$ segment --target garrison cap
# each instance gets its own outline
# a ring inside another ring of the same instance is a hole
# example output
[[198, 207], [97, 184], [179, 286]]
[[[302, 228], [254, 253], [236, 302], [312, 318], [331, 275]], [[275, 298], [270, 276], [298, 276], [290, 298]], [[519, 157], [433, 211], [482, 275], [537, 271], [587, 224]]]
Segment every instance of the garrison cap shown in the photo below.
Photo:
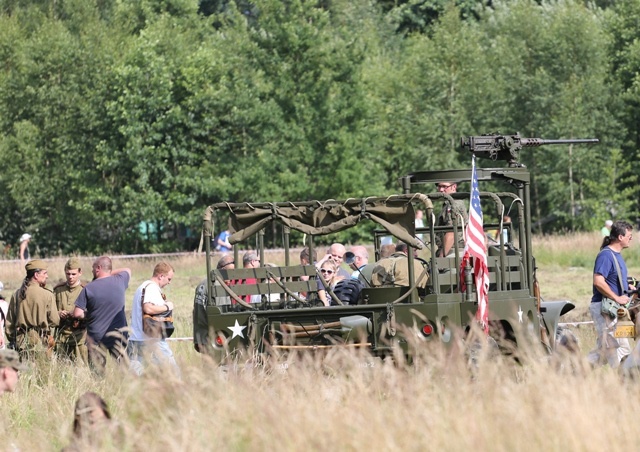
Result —
[[80, 262], [78, 258], [74, 257], [71, 257], [66, 263], [64, 268], [65, 270], [80, 269]]
[[7, 367], [11, 367], [17, 371], [24, 370], [27, 368], [24, 364], [20, 362], [19, 354], [15, 350], [7, 349], [2, 349], [0, 352], [0, 368]]
[[38, 259], [36, 260], [32, 260], [27, 263], [25, 267], [26, 271], [35, 270], [37, 269], [44, 270], [48, 268], [47, 263], [42, 260]]

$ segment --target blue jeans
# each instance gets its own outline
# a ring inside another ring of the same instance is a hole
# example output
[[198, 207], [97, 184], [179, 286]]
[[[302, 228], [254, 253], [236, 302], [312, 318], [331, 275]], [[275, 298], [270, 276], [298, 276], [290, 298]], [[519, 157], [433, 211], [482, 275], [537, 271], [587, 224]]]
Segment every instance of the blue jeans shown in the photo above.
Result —
[[149, 359], [152, 364], [157, 365], [171, 366], [176, 376], [180, 377], [181, 373], [170, 347], [164, 339], [152, 339], [144, 341], [129, 341], [128, 346], [128, 354], [130, 361], [130, 369], [138, 375], [142, 374]]

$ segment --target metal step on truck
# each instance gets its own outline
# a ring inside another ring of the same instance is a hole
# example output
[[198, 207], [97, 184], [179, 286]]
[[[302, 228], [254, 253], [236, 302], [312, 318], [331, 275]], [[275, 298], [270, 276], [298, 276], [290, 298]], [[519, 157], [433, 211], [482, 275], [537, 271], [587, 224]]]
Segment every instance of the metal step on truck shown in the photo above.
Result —
[[[415, 172], [400, 178], [403, 193], [391, 196], [302, 202], [218, 203], [208, 207], [203, 216], [203, 232], [206, 256], [206, 277], [196, 290], [193, 315], [195, 348], [222, 363], [243, 357], [276, 354], [293, 350], [319, 350], [338, 347], [365, 349], [374, 356], [385, 357], [400, 352], [410, 357], [415, 346], [449, 345], [472, 329], [478, 307], [477, 295], [469, 266], [461, 271], [462, 249], [456, 246], [445, 257], [440, 250], [444, 234], [451, 234], [456, 244], [464, 241], [465, 219], [458, 214], [449, 225], [441, 225], [436, 221], [443, 202], [469, 201], [470, 192], [431, 192], [437, 183], [456, 182], [459, 187], [469, 184], [472, 169]], [[479, 191], [485, 221], [487, 266], [489, 273], [489, 332], [496, 340], [516, 345], [523, 340], [540, 341], [549, 351], [554, 348], [559, 318], [575, 307], [568, 301], [545, 302], [540, 299], [531, 242], [530, 172], [516, 161], [521, 146], [594, 141], [590, 140], [541, 140], [499, 135], [464, 138], [461, 143], [477, 157], [508, 161], [506, 168], [476, 168], [480, 186], [489, 181], [504, 191]], [[375, 254], [372, 272], [380, 277], [348, 278], [331, 287], [324, 280], [315, 265], [299, 265], [298, 254], [291, 256], [290, 241], [292, 234], [303, 235], [311, 257], [318, 239], [358, 225], [364, 222], [373, 222], [371, 241]], [[220, 256], [211, 250], [211, 240], [215, 235], [213, 225], [220, 222], [228, 219], [233, 259], [236, 268], [215, 267]], [[285, 265], [266, 266], [263, 242], [265, 228], [273, 228], [273, 222], [281, 226]], [[395, 242], [406, 244], [406, 255], [398, 257], [393, 265], [380, 256], [383, 241], [390, 238]], [[239, 245], [249, 243], [254, 246], [261, 265], [242, 269]], [[425, 225], [415, 229], [416, 210], [424, 211]], [[320, 301], [319, 293], [324, 289], [331, 306]], [[393, 274], [396, 267], [403, 269], [406, 277], [400, 278]], [[461, 290], [461, 272], [466, 278], [465, 290]], [[514, 219], [505, 221], [506, 211]]]

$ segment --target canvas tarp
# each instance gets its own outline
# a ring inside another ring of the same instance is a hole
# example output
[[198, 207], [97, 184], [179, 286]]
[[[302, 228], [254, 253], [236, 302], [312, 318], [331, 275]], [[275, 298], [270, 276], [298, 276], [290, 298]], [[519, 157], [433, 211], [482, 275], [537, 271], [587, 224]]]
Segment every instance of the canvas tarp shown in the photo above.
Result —
[[415, 238], [415, 215], [413, 203], [421, 202], [426, 209], [433, 209], [431, 202], [425, 195], [419, 194], [387, 196], [385, 197], [356, 198], [343, 201], [330, 200], [323, 202], [318, 201], [294, 203], [243, 203], [239, 204], [221, 203], [211, 206], [205, 216], [205, 230], [207, 221], [216, 210], [226, 211], [229, 215], [232, 235], [229, 240], [232, 244], [246, 240], [273, 221], [277, 221], [296, 231], [312, 235], [324, 235], [344, 230], [354, 226], [364, 219], [373, 221], [381, 226], [398, 239], [416, 248], [423, 248], [423, 243]]

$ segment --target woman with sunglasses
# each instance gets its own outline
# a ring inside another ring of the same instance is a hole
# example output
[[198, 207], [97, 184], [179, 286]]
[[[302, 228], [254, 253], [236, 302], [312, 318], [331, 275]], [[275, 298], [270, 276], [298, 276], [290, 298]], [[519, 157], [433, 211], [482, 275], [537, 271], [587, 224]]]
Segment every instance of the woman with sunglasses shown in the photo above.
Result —
[[[329, 259], [322, 263], [320, 270], [320, 274], [327, 286], [332, 290], [334, 289], [337, 283], [341, 279], [337, 275], [337, 265], [333, 260]], [[321, 281], [318, 281], [318, 296], [325, 306], [330, 306], [330, 297]]]

